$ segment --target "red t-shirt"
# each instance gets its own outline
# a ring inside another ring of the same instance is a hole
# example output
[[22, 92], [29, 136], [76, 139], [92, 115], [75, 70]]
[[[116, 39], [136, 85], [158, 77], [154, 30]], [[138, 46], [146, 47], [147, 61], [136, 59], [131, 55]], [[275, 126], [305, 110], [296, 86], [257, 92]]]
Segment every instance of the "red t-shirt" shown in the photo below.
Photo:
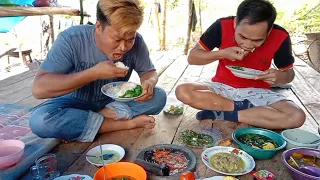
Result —
[[[291, 42], [289, 35], [286, 30], [279, 26], [275, 24], [274, 25], [270, 33], [267, 37], [265, 43], [260, 47], [256, 48], [254, 52], [250, 53], [241, 61], [231, 61], [227, 59], [220, 59], [216, 74], [211, 80], [215, 82], [220, 82], [236, 88], [246, 88], [250, 87], [270, 89], [270, 85], [262, 80], [257, 80], [241, 78], [234, 75], [226, 66], [230, 65], [239, 66], [255, 69], [259, 70], [264, 71], [269, 69], [273, 60], [277, 68], [281, 70], [289, 69], [293, 67], [294, 59], [292, 55], [292, 51]], [[234, 39], [235, 38], [234, 17], [228, 17], [219, 19], [208, 28], [201, 37], [199, 43], [205, 50], [210, 51], [215, 48], [224, 49], [229, 47], [238, 46]]]

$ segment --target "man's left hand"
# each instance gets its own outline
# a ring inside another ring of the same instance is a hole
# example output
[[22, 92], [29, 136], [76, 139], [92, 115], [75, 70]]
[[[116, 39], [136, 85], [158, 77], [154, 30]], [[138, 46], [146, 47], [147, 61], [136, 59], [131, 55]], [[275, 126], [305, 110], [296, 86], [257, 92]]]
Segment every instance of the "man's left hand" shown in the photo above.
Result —
[[136, 100], [139, 102], [144, 102], [150, 100], [153, 96], [153, 92], [154, 86], [152, 82], [148, 80], [146, 80], [142, 82], [142, 86], [143, 90], [141, 97], [137, 98]]
[[283, 72], [279, 70], [273, 69], [269, 69], [265, 71], [264, 72], [263, 74], [256, 77], [255, 80], [261, 80], [268, 83], [268, 84], [272, 85], [277, 84], [281, 84], [283, 78], [284, 72]]

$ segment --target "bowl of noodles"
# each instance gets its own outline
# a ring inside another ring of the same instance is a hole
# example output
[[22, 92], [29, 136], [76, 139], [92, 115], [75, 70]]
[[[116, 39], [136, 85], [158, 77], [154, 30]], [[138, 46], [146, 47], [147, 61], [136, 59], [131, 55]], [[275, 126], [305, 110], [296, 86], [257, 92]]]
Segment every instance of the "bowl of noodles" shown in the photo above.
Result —
[[103, 167], [98, 170], [95, 174], [93, 179], [96, 180], [104, 180], [104, 173], [105, 175], [106, 180], [145, 180], [147, 179], [147, 175], [145, 170], [140, 166], [136, 164], [129, 162], [119, 162], [108, 165], [106, 165], [103, 169]]

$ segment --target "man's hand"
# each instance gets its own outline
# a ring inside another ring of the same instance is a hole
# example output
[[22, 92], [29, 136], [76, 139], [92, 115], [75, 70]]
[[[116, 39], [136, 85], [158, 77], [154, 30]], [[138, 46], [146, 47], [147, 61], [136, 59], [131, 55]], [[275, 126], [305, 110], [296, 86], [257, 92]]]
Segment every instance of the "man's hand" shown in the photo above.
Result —
[[104, 61], [99, 63], [92, 68], [93, 72], [96, 73], [97, 77], [97, 79], [107, 79], [119, 77], [123, 77], [127, 75], [128, 69], [122, 68], [120, 68], [116, 67], [116, 65], [109, 61]]
[[143, 81], [142, 85], [141, 85], [143, 89], [143, 91], [141, 97], [137, 98], [136, 100], [139, 102], [144, 102], [149, 100], [153, 97], [153, 93], [154, 85], [151, 81], [147, 80], [146, 80], [144, 81]]
[[220, 50], [222, 54], [223, 58], [230, 59], [228, 60], [235, 61], [239, 61], [243, 60], [244, 57], [249, 53], [248, 51], [244, 51], [239, 47], [231, 47], [224, 49]]
[[255, 80], [261, 80], [265, 82], [266, 82], [271, 85], [276, 84], [282, 84], [285, 78], [285, 73], [287, 73], [279, 70], [273, 69], [269, 69], [265, 71], [264, 72], [263, 74], [256, 77]]

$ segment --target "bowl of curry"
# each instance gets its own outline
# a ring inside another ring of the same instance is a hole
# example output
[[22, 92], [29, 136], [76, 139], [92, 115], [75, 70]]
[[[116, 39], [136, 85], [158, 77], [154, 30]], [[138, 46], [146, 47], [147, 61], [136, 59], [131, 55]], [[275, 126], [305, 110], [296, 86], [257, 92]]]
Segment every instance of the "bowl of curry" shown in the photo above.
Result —
[[252, 171], [255, 167], [255, 162], [252, 156], [243, 151], [242, 150], [231, 147], [216, 146], [206, 149], [201, 155], [203, 163], [209, 168], [219, 173], [226, 175], [234, 176], [238, 176], [246, 174]]

